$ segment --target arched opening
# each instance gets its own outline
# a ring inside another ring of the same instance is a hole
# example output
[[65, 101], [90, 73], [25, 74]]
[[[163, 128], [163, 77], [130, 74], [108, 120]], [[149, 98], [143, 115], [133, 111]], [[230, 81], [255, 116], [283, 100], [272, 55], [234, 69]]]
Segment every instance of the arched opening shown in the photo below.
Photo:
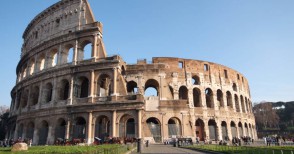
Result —
[[233, 102], [231, 93], [228, 91], [226, 93], [227, 102], [227, 106], [233, 108]]
[[146, 97], [155, 96], [159, 96], [159, 90], [158, 92], [159, 88], [159, 83], [157, 81], [153, 79], [149, 79], [145, 84], [145, 92], [144, 96]]
[[44, 88], [43, 91], [44, 91], [43, 95], [44, 93], [44, 97], [43, 98], [45, 103], [48, 103], [52, 101], [53, 87], [51, 83], [47, 83]]
[[247, 110], [247, 112], [249, 112], [249, 108], [248, 104], [247, 97], [245, 97], [245, 106]]
[[146, 132], [148, 137], [153, 137], [155, 142], [161, 142], [161, 137], [162, 139], [161, 132], [161, 125], [158, 119], [153, 117], [152, 118], [148, 118], [146, 121], [146, 123], [148, 127], [149, 131]]
[[126, 137], [133, 137], [134, 139], [135, 135], [135, 122], [134, 118], [131, 118], [127, 120], [126, 125]]
[[192, 78], [192, 84], [195, 85], [200, 85], [200, 78], [196, 75], [195, 74]]
[[242, 109], [242, 112], [245, 113], [245, 108], [243, 96], [241, 95], [240, 97]]
[[121, 75], [125, 76], [126, 75], [126, 71], [124, 66], [122, 66], [121, 69]]
[[72, 63], [73, 61], [74, 56], [73, 58], [74, 53], [74, 49], [72, 46], [68, 51], [66, 58], [66, 62], [64, 63]]
[[29, 75], [32, 75], [34, 73], [35, 65], [35, 60], [33, 57], [30, 61], [28, 68], [29, 68]]
[[235, 102], [236, 112], [240, 112], [239, 99], [237, 95], [235, 93]]
[[49, 128], [49, 125], [47, 121], [43, 121], [42, 120], [41, 125], [39, 132], [39, 143], [37, 144], [41, 145], [45, 145], [47, 144], [47, 140]]
[[27, 126], [26, 138], [28, 139], [32, 139], [33, 141], [34, 131], [35, 126], [33, 122], [29, 122], [29, 124]]
[[38, 71], [42, 71], [45, 67], [45, 54], [42, 54], [38, 55], [37, 61], [37, 65]]
[[236, 83], [233, 83], [232, 88], [234, 91], [237, 91], [237, 87]]
[[119, 128], [119, 137], [131, 137], [131, 138], [135, 137], [135, 122], [134, 118], [129, 115], [125, 115], [120, 119]]
[[214, 106], [214, 105], [213, 102], [214, 104], [213, 99], [213, 93], [211, 89], [209, 88], [208, 87], [205, 91], [206, 99], [206, 106], [209, 108], [213, 108]]
[[237, 137], [237, 129], [236, 125], [232, 120], [230, 124], [232, 137]]
[[221, 124], [222, 134], [222, 139], [227, 141], [228, 140], [228, 136], [227, 123], [224, 121], [223, 120]]
[[200, 141], [204, 141], [205, 134], [204, 129], [204, 124], [203, 120], [199, 119], [197, 119], [195, 125], [196, 123], [196, 136], [199, 137]]
[[17, 93], [16, 106], [17, 111], [18, 110], [21, 102], [22, 92], [21, 90], [18, 90]]
[[50, 53], [49, 51], [48, 58], [48, 63], [49, 67], [53, 67], [57, 65], [58, 63], [58, 53], [57, 49], [52, 50]]
[[69, 97], [69, 84], [68, 80], [64, 79], [61, 81], [61, 83], [59, 93], [60, 97], [59, 95], [60, 100], [67, 100]]
[[96, 119], [95, 128], [95, 137], [97, 137], [103, 140], [107, 137], [109, 136], [110, 132], [110, 121], [108, 117], [104, 116], [101, 116]]
[[239, 121], [238, 126], [239, 137], [243, 137], [244, 136], [243, 131], [243, 127], [241, 121], [240, 123]]
[[75, 96], [77, 96], [79, 98], [84, 98], [88, 97], [89, 85], [89, 80], [85, 77], [80, 77], [76, 85], [75, 86]]
[[253, 138], [252, 132], [252, 128], [250, 122], [249, 124], [249, 137]]
[[23, 67], [22, 78], [28, 77], [27, 76], [27, 65], [26, 63]]
[[65, 135], [66, 131], [66, 125], [67, 125], [65, 120], [63, 118], [59, 118], [61, 119], [58, 119], [57, 124], [55, 130], [55, 139], [59, 140], [60, 141], [64, 140], [66, 137]]
[[201, 103], [201, 93], [200, 89], [196, 88], [194, 88], [193, 91], [193, 95], [194, 107], [201, 107], [202, 106]]
[[217, 91], [217, 98], [218, 104], [221, 106], [219, 107], [224, 107], [223, 94], [221, 90], [219, 88]]
[[181, 124], [179, 119], [175, 117], [171, 118], [168, 120], [168, 133], [169, 137], [176, 136], [180, 136], [182, 135]]
[[25, 108], [27, 105], [29, 93], [29, 90], [25, 89], [27, 90], [24, 90], [21, 96], [21, 102], [20, 103], [22, 108]]
[[244, 135], [248, 137], [249, 135], [248, 127], [247, 123], [244, 124], [245, 130], [245, 134]]
[[133, 81], [129, 81], [128, 83], [127, 81], [127, 92], [132, 94], [136, 94], [138, 91], [137, 83]]
[[188, 98], [188, 90], [186, 86], [181, 86], [179, 89], [179, 99], [182, 100], [187, 100]]
[[86, 42], [83, 49], [83, 60], [87, 60], [92, 58], [92, 43], [90, 42]]
[[21, 139], [22, 139], [23, 131], [24, 125], [22, 124], [21, 123], [18, 127], [17, 133], [17, 137]]
[[209, 132], [209, 136], [210, 140], [217, 140], [217, 135], [216, 126], [217, 128], [215, 120], [209, 120], [208, 122]]
[[75, 120], [74, 124], [75, 126], [73, 128], [73, 138], [76, 139], [83, 139], [81, 140], [85, 139], [86, 133], [86, 120], [82, 117], [77, 117]]
[[110, 76], [106, 74], [104, 74], [100, 75], [100, 76], [97, 83], [97, 88], [98, 92], [97, 90], [98, 93], [97, 94], [101, 97], [103, 97], [110, 96], [112, 91], [111, 86], [112, 82]]
[[39, 95], [39, 91], [40, 91], [38, 86], [35, 86], [32, 90], [30, 98], [31, 102], [30, 105], [34, 106], [35, 105], [38, 103]]

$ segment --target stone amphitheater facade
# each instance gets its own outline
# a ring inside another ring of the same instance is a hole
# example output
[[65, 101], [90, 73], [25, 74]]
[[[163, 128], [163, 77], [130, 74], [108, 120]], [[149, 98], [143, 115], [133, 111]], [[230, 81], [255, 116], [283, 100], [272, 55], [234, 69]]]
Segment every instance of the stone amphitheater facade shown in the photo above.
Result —
[[178, 58], [159, 57], [153, 58], [151, 63], [147, 63], [146, 60], [138, 60], [137, 64], [128, 64], [119, 56], [107, 56], [103, 42], [103, 24], [95, 21], [93, 13], [87, 0], [62, 0], [51, 6], [39, 14], [30, 22], [23, 35], [24, 42], [21, 50], [21, 58], [16, 69], [17, 77], [16, 84], [11, 92], [12, 101], [9, 126], [7, 138], [21, 139], [32, 139], [35, 145], [52, 144], [58, 138], [66, 139], [83, 138], [88, 143], [93, 142], [94, 137], [133, 137], [147, 139], [153, 142], [159, 142], [176, 137], [192, 137], [194, 141], [197, 135], [200, 139], [221, 140], [227, 138], [246, 136], [256, 138], [255, 118], [252, 112], [252, 106], [248, 81], [242, 74], [228, 67], [211, 62]]

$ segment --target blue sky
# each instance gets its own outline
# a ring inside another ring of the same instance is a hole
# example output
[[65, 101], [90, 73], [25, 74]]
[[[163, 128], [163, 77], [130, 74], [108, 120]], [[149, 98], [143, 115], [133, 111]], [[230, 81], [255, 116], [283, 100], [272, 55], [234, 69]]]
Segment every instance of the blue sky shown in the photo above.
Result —
[[[265, 101], [294, 101], [294, 95], [294, 25], [294, 0], [288, 0], [194, 0], [115, 0], [89, 0], [97, 20], [102, 22], [104, 26], [104, 41], [108, 55], [118, 54], [122, 56], [127, 63], [136, 63], [137, 59], [145, 58], [149, 61], [154, 57], [166, 56], [171, 57], [177, 57], [210, 61], [225, 65], [239, 71], [249, 80], [253, 102]], [[9, 106], [11, 101], [10, 92], [16, 81], [15, 69], [20, 57], [22, 41], [22, 34], [28, 24], [38, 13], [59, 0], [10, 0], [2, 3], [0, 14], [1, 25], [0, 30], [1, 47], [0, 76], [1, 83], [0, 88], [0, 104]]]

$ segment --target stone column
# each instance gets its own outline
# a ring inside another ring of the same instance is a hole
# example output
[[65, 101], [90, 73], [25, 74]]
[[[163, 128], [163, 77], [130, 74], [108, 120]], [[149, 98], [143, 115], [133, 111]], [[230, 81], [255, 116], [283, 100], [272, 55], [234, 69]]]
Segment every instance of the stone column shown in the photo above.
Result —
[[93, 35], [94, 39], [94, 40], [92, 44], [92, 55], [91, 53], [92, 57], [92, 58], [96, 59], [98, 55], [97, 50], [97, 42], [98, 36], [97, 35]]
[[138, 110], [138, 129], [137, 130], [138, 134], [138, 138], [142, 138], [142, 110]]
[[219, 107], [220, 105], [217, 99], [217, 91], [213, 91], [213, 106], [214, 110], [219, 110]]
[[36, 105], [36, 109], [37, 109], [41, 108], [43, 93], [43, 80], [40, 84], [39, 93], [38, 103]]
[[69, 139], [70, 138], [70, 134], [71, 122], [69, 119], [67, 122], [65, 134], [65, 139]]
[[222, 137], [222, 132], [221, 121], [218, 122], [216, 122], [216, 123], [217, 137], [216, 137], [219, 141], [224, 139]]
[[227, 96], [226, 92], [223, 92], [223, 100], [224, 108], [227, 112], [228, 108]]
[[[242, 122], [242, 126], [243, 136], [246, 136], [246, 130], [244, 129], [246, 129], [244, 124]], [[248, 125], [247, 126], [248, 128]]]
[[117, 86], [117, 81], [116, 83], [117, 77], [117, 68], [115, 68], [117, 67], [113, 68], [113, 82], [112, 80], [113, 88], [112, 86], [113, 90], [113, 91], [112, 95], [117, 95], [117, 88], [116, 90]]
[[77, 64], [78, 56], [78, 52], [79, 54], [78, 49], [78, 40], [75, 40], [74, 50], [73, 57], [73, 65], [76, 65]]
[[92, 112], [89, 112], [88, 119], [88, 124], [87, 129], [86, 140], [87, 144], [89, 144], [93, 142], [93, 138], [94, 138], [92, 135]]
[[111, 133], [112, 137], [116, 137], [117, 136], [116, 131], [116, 110], [114, 110], [112, 114], [112, 135]]
[[63, 53], [62, 55], [63, 51], [62, 53], [62, 47], [60, 43], [59, 48], [57, 52], [57, 64], [55, 65], [59, 65], [63, 63], [62, 60]]
[[203, 91], [201, 93], [201, 99], [202, 107], [207, 108], [206, 101], [206, 96], [204, 92], [206, 90], [202, 88], [199, 90]]
[[54, 103], [58, 101], [55, 100], [58, 100], [57, 95], [58, 95], [57, 91], [58, 93], [57, 79], [58, 78], [54, 78], [53, 81], [53, 85], [52, 89], [53, 87], [52, 92], [52, 100], [50, 100]]
[[38, 131], [39, 133], [39, 128], [35, 126], [35, 127], [33, 135], [33, 139], [32, 144], [37, 145], [38, 145], [39, 135]]
[[88, 96], [92, 99], [90, 100], [91, 102], [89, 103], [93, 103], [94, 102], [95, 92], [95, 74], [94, 70], [91, 70], [91, 74], [90, 85], [90, 96]]
[[236, 137], [240, 137], [239, 129], [238, 122], [236, 125]]
[[210, 136], [209, 132], [210, 133], [209, 131], [208, 122], [207, 120], [203, 120], [204, 124], [204, 133], [205, 131], [204, 135], [205, 134], [204, 138], [208, 140], [210, 139], [209, 135]]
[[48, 134], [46, 143], [47, 145], [51, 145], [54, 144], [55, 132], [54, 127], [53, 126], [49, 126], [48, 130]]
[[232, 131], [230, 123], [227, 123], [227, 133], [229, 140], [232, 140], [233, 136], [232, 138]]
[[70, 88], [69, 92], [70, 90], [69, 97], [67, 103], [67, 105], [72, 105], [73, 104], [73, 100], [74, 86], [74, 76], [71, 76], [70, 83]]
[[141, 82], [143, 82], [142, 79], [142, 75], [141, 74], [137, 76], [138, 80], [137, 87], [138, 85], [138, 93], [144, 95], [144, 88], [142, 87], [145, 85]]

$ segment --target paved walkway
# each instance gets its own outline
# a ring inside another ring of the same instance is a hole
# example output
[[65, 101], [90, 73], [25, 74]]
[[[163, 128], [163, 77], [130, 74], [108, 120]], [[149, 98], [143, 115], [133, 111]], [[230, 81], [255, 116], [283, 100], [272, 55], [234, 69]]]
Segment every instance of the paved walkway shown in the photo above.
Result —
[[[174, 147], [171, 145], [156, 144], [152, 144], [150, 145], [148, 146], [150, 147], [143, 147], [142, 152], [143, 153], [155, 153], [159, 154], [161, 153], [178, 154], [205, 154], [204, 152], [200, 152], [187, 149], [180, 148], [176, 147]], [[133, 151], [135, 152], [132, 152], [132, 154], [136, 154], [137, 151]]]

